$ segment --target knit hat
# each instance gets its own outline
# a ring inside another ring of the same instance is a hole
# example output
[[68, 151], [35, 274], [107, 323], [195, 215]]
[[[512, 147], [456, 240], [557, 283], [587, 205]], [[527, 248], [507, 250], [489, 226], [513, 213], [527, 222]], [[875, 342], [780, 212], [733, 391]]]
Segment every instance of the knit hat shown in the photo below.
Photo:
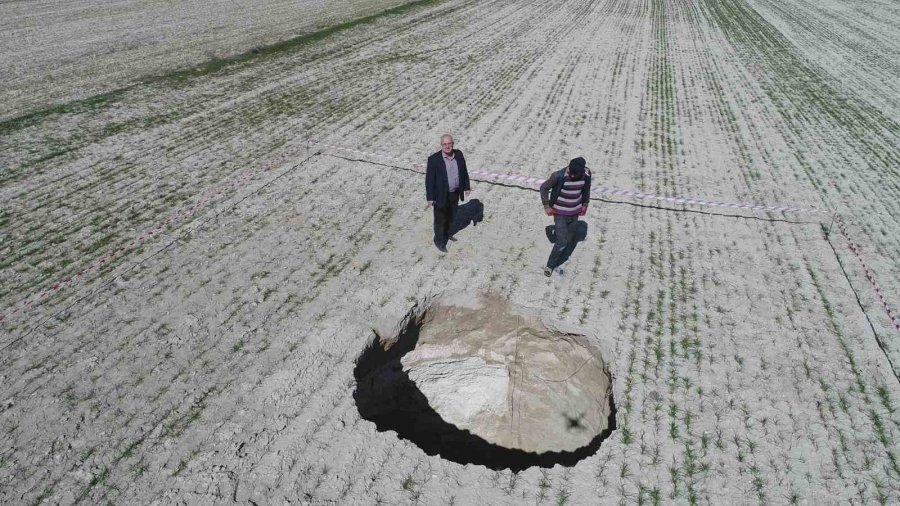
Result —
[[586, 163], [585, 159], [581, 157], [573, 158], [569, 163], [568, 168], [571, 175], [576, 179], [580, 179], [584, 175]]

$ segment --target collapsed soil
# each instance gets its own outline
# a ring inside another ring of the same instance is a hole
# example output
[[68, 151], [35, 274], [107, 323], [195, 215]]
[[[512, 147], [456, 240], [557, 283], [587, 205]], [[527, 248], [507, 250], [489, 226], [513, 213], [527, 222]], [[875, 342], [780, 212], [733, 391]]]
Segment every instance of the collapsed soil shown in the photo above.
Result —
[[438, 302], [430, 307], [423, 322], [416, 348], [402, 358], [403, 369], [427, 398], [431, 407], [449, 423], [480, 436], [490, 443], [535, 453], [573, 451], [588, 444], [606, 428], [610, 409], [610, 380], [600, 353], [592, 350], [585, 337], [549, 331], [535, 316], [514, 312], [503, 296], [481, 296], [472, 301], [472, 307], [452, 305], [448, 302]]

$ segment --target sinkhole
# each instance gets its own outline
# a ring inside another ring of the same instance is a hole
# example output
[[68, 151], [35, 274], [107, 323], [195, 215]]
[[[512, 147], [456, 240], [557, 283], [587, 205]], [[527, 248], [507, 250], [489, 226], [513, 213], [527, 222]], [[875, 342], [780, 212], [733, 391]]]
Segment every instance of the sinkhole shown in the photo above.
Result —
[[522, 470], [531, 467], [570, 466], [595, 453], [616, 426], [610, 375], [599, 351], [584, 335], [548, 329], [530, 310], [515, 306], [499, 294], [456, 293], [433, 299], [409, 312], [394, 336], [376, 336], [356, 362], [354, 399], [362, 417], [374, 423], [379, 431], [393, 431], [431, 454], [462, 464], [480, 464], [492, 469]]

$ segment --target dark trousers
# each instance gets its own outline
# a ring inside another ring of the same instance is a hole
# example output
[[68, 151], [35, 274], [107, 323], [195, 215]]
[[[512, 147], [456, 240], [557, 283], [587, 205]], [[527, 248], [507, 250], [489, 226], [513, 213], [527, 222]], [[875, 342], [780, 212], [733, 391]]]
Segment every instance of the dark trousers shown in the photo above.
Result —
[[451, 229], [456, 213], [459, 202], [459, 192], [449, 192], [446, 207], [439, 207], [435, 205], [433, 210], [434, 214], [434, 240], [435, 244], [442, 245], [446, 244], [451, 233]]
[[562, 216], [554, 215], [555, 231], [555, 242], [547, 262], [547, 267], [554, 269], [566, 261], [574, 250], [576, 243], [576, 227], [578, 220], [578, 216]]

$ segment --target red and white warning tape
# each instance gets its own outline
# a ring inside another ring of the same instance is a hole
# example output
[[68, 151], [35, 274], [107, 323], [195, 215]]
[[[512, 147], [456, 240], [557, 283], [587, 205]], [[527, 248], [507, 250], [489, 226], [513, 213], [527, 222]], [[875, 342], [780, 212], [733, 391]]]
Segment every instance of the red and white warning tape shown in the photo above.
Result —
[[39, 292], [32, 293], [0, 315], [0, 324], [6, 323], [14, 316], [27, 312], [47, 299], [65, 288], [70, 287], [93, 272], [97, 271], [115, 259], [137, 249], [147, 241], [162, 234], [163, 230], [195, 214], [198, 210], [221, 197], [227, 192], [234, 190], [243, 186], [247, 183], [259, 172], [270, 170], [282, 163], [289, 157], [306, 148], [306, 145], [297, 145], [289, 148], [263, 163], [258, 170], [245, 172], [235, 178], [205, 192], [197, 202], [181, 209], [166, 219], [136, 236], [130, 242], [119, 245], [92, 262], [82, 267], [75, 273], [70, 276], [59, 280]]
[[860, 263], [867, 279], [870, 283], [884, 310], [894, 329], [900, 332], [900, 317], [897, 317], [892, 309], [888, 304], [881, 290], [870, 269], [863, 259], [861, 253], [861, 249], [850, 237], [846, 229], [846, 226], [841, 217], [837, 216], [835, 220], [839, 230], [848, 242], [848, 247], [854, 254]]
[[[697, 198], [658, 195], [651, 193], [604, 187], [600, 187], [592, 191], [593, 194], [598, 194], [630, 197], [642, 200], [652, 200], [669, 202], [678, 204], [708, 206], [759, 211], [766, 211], [792, 213], [822, 213], [822, 211], [793, 206], [774, 206], [742, 202], [726, 202]], [[476, 180], [496, 181], [508, 184], [532, 187], [537, 186], [544, 182], [544, 179], [515, 174], [506, 174], [477, 170], [473, 170], [468, 173]], [[424, 164], [380, 153], [365, 151], [341, 145], [324, 143], [314, 139], [310, 139], [310, 143], [334, 150], [372, 157], [378, 159], [391, 160], [424, 169]]]
[[[91, 272], [96, 271], [114, 259], [137, 248], [146, 241], [160, 234], [165, 229], [193, 214], [199, 209], [229, 191], [245, 185], [257, 172], [269, 170], [304, 148], [295, 145], [265, 162], [258, 171], [245, 172], [236, 179], [230, 180], [204, 194], [199, 201], [180, 210], [162, 222], [140, 234], [128, 243], [120, 245], [81, 269], [73, 275], [60, 280], [43, 290], [25, 297], [23, 301], [8, 309], [6, 313], [0, 315], [0, 324], [6, 323], [11, 316], [28, 311], [62, 289], [71, 286]], [[822, 211], [792, 206], [775, 206], [738, 202], [726, 202], [696, 198], [665, 196], [642, 192], [614, 188], [600, 187], [595, 193], [669, 202], [682, 204], [792, 213], [822, 213]], [[900, 331], [900, 321], [888, 305], [870, 270], [863, 260], [858, 247], [850, 238], [841, 219], [837, 216], [836, 221], [841, 232], [848, 241], [852, 252], [856, 255], [895, 329]], [[543, 183], [544, 179], [515, 174], [505, 174], [476, 170], [469, 172], [473, 179], [490, 180], [516, 185], [532, 187]], [[365, 151], [346, 146], [324, 143], [314, 139], [308, 139], [308, 144], [369, 157], [403, 163], [424, 171], [424, 164], [380, 153]]]
[[[603, 187], [591, 192], [608, 195], [625, 196], [645, 200], [653, 200], [670, 202], [678, 204], [720, 207], [774, 212], [824, 214], [823, 211], [793, 206], [774, 206], [741, 202], [727, 202], [697, 198], [666, 196], [643, 192]], [[544, 179], [515, 174], [506, 174], [477, 170], [473, 170], [468, 173], [475, 179], [503, 182], [505, 184], [518, 185], [532, 187], [543, 183]], [[843, 223], [838, 221], [839, 227], [850, 245], [851, 250], [862, 264], [867, 277], [875, 291], [895, 329], [900, 331], [900, 320], [888, 305], [870, 270], [863, 260], [858, 247], [850, 238], [843, 227]], [[421, 169], [425, 168], [424, 164], [380, 153], [364, 151], [351, 147], [341, 145], [324, 143], [314, 139], [309, 139], [310, 143], [334, 150], [403, 163]]]

